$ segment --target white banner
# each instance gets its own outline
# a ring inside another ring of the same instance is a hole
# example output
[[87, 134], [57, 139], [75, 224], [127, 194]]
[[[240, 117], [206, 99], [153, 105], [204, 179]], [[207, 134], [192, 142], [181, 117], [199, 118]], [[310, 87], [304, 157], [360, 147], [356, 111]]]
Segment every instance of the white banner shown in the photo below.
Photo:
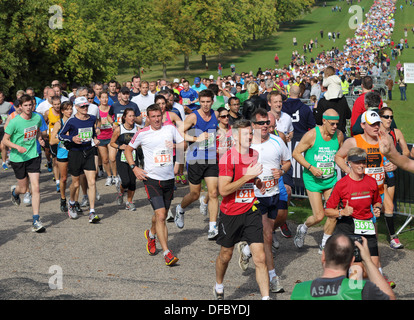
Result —
[[405, 83], [414, 83], [414, 63], [404, 63], [404, 77]]

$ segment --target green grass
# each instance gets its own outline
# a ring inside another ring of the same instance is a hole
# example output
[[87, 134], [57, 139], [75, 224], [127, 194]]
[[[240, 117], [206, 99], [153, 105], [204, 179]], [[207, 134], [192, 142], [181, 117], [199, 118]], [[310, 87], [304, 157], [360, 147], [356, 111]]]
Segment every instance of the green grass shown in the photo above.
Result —
[[[414, 143], [414, 128], [412, 120], [414, 119], [414, 84], [408, 84], [407, 89], [407, 101], [400, 101], [400, 93], [397, 85], [394, 85], [393, 92], [393, 101], [387, 101], [387, 105], [393, 109], [395, 116], [395, 120], [398, 127], [403, 133], [405, 138], [408, 143]], [[398, 4], [395, 14], [396, 23], [395, 25], [393, 38], [396, 43], [402, 38], [404, 38], [404, 28], [408, 29], [408, 38], [409, 49], [404, 49], [402, 55], [395, 60], [392, 60], [391, 66], [395, 71], [395, 67], [399, 60], [403, 64], [406, 62], [414, 62], [414, 36], [411, 30], [413, 26], [414, 6], [406, 6], [404, 2], [404, 10], [401, 11]]]
[[[274, 67], [274, 54], [278, 53], [280, 60], [279, 66], [290, 63], [291, 52], [295, 49], [302, 53], [302, 44], [318, 37], [318, 48], [314, 50], [312, 54], [307, 53], [308, 61], [323, 49], [329, 49], [334, 45], [341, 49], [347, 37], [353, 37], [355, 30], [349, 28], [348, 23], [353, 14], [347, 13], [348, 7], [345, 1], [327, 1], [327, 7], [319, 6], [323, 1], [318, 1], [312, 12], [301, 17], [294, 22], [282, 26], [271, 38], [248, 42], [243, 50], [235, 50], [220, 56], [207, 56], [209, 70], [205, 71], [205, 67], [201, 62], [201, 56], [195, 54], [190, 57], [190, 71], [183, 71], [184, 56], [179, 56], [168, 65], [167, 72], [168, 81], [174, 78], [186, 77], [192, 80], [196, 76], [206, 77], [211, 74], [217, 77], [217, 63], [222, 62], [224, 75], [230, 74], [230, 64], [235, 63], [237, 72], [256, 72], [260, 66], [263, 70]], [[402, 131], [408, 143], [414, 142], [414, 127], [411, 122], [414, 117], [414, 84], [408, 84], [407, 93], [408, 102], [400, 101], [400, 95], [398, 87], [394, 85], [393, 100], [385, 102], [394, 110], [397, 125]], [[411, 31], [414, 12], [414, 6], [404, 6], [403, 12], [397, 7], [395, 15], [396, 23], [394, 30], [394, 42], [404, 36], [403, 30], [405, 26], [408, 30], [408, 41], [410, 48], [404, 50], [402, 56], [391, 62], [391, 67], [395, 68], [397, 61], [406, 62], [414, 62], [414, 36]], [[289, 215], [288, 219], [297, 223], [303, 223], [312, 213], [308, 199], [293, 198], [294, 206], [289, 206], [289, 211], [295, 213]], [[161, 65], [156, 64], [141, 74], [144, 80], [155, 80], [163, 77]], [[405, 232], [400, 235], [401, 241], [407, 249], [414, 249], [414, 232]], [[121, 68], [117, 80], [121, 82], [129, 80], [134, 73], [131, 68]], [[388, 240], [383, 216], [378, 221], [379, 239], [384, 242]], [[342, 36], [334, 43], [326, 38], [328, 31], [335, 32], [340, 31]], [[398, 230], [405, 220], [405, 216], [395, 216], [395, 229]], [[360, 4], [367, 12], [373, 3], [373, 0], [362, 0]], [[330, 8], [335, 5], [343, 6], [342, 12], [332, 13]], [[292, 40], [295, 35], [299, 45], [294, 48]], [[319, 30], [324, 29], [324, 38], [320, 39]], [[413, 222], [407, 228], [413, 228]], [[386, 51], [390, 54], [390, 50]]]
[[[192, 80], [196, 76], [207, 77], [211, 74], [217, 77], [217, 66], [220, 61], [223, 66], [223, 75], [230, 75], [230, 64], [235, 63], [236, 67], [236, 72], [248, 72], [252, 71], [255, 75], [259, 67], [263, 69], [275, 67], [274, 62], [274, 56], [277, 51], [280, 60], [279, 65], [282, 66], [290, 63], [292, 51], [296, 49], [302, 54], [302, 44], [309, 43], [310, 39], [318, 38], [318, 48], [314, 50], [312, 54], [307, 53], [308, 61], [323, 49], [331, 49], [333, 45], [342, 48], [346, 38], [352, 36], [355, 31], [348, 27], [348, 22], [352, 15], [347, 13], [348, 7], [344, 1], [328, 1], [325, 8], [320, 5], [324, 2], [318, 0], [311, 13], [304, 15], [294, 22], [281, 25], [278, 32], [268, 38], [248, 42], [243, 49], [230, 51], [220, 57], [218, 56], [207, 56], [209, 67], [207, 72], [201, 61], [201, 55], [194, 54], [190, 58], [190, 71], [184, 71], [184, 56], [178, 55], [175, 60], [169, 63], [167, 67], [167, 79], [172, 80], [175, 78], [186, 77]], [[141, 77], [147, 81], [158, 79], [163, 77], [161, 64], [154, 64], [153, 66], [145, 70]], [[117, 79], [119, 82], [130, 80], [135, 71], [130, 68], [125, 67], [120, 69]], [[340, 38], [334, 43], [328, 40], [327, 35], [328, 31], [334, 32], [341, 31]], [[342, 6], [343, 9], [341, 13], [338, 12], [332, 13], [330, 8], [335, 5]], [[360, 5], [368, 9], [373, 0], [362, 0]], [[319, 32], [323, 28], [325, 37], [321, 40]], [[293, 45], [293, 37], [297, 38], [298, 44], [295, 48]]]

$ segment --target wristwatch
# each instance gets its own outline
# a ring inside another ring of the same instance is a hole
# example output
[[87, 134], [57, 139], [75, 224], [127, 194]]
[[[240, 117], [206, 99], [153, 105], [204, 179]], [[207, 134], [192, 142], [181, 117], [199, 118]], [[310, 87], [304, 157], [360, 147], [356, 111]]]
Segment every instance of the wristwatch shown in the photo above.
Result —
[[133, 169], [137, 166], [134, 164], [133, 164], [129, 166], [131, 167], [129, 168]]

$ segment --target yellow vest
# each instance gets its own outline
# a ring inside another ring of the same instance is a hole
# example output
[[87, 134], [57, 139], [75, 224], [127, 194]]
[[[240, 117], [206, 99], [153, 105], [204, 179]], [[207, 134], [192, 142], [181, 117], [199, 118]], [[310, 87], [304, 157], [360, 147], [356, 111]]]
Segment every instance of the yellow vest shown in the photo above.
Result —
[[347, 80], [343, 81], [345, 82], [341, 82], [342, 91], [344, 95], [349, 93], [349, 84]]

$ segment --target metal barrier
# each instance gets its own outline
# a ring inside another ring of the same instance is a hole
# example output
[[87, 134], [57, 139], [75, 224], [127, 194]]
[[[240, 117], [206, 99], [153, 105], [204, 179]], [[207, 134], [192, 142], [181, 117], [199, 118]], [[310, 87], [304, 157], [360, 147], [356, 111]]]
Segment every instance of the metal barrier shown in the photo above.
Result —
[[[414, 205], [414, 174], [398, 168], [394, 173], [396, 177], [396, 182], [394, 198], [394, 214], [402, 215], [407, 217], [406, 221], [396, 233], [396, 235], [405, 232], [414, 230], [414, 228], [404, 230], [414, 217], [412, 209]], [[303, 167], [292, 157], [292, 178], [293, 182], [292, 193], [292, 198], [308, 198], [304, 185], [302, 176], [303, 172]], [[293, 141], [287, 145], [292, 152], [299, 141]], [[344, 173], [336, 165], [338, 180], [344, 176]], [[414, 144], [408, 144], [410, 151]]]

